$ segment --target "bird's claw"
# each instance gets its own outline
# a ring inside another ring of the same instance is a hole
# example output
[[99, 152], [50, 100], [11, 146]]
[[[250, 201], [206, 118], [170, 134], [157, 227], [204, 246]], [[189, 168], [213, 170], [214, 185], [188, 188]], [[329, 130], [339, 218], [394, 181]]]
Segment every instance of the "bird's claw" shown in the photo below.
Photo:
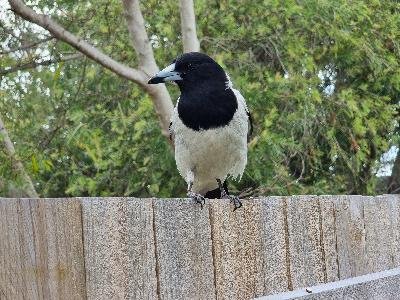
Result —
[[201, 208], [202, 210], [205, 203], [205, 199], [202, 195], [192, 192], [188, 192], [188, 197], [189, 197], [195, 201], [196, 203], [200, 204]]
[[239, 208], [242, 207], [242, 202], [241, 202], [239, 197], [238, 196], [230, 195], [229, 195], [224, 192], [222, 194], [222, 198], [226, 198], [230, 200], [231, 204], [233, 201], [234, 206], [234, 210], [232, 211], [234, 211]]
[[234, 210], [232, 211], [234, 211], [239, 208], [242, 207], [242, 202], [241, 202], [239, 197], [235, 196], [228, 195], [228, 197], [230, 200], [230, 202], [233, 202], [234, 206]]

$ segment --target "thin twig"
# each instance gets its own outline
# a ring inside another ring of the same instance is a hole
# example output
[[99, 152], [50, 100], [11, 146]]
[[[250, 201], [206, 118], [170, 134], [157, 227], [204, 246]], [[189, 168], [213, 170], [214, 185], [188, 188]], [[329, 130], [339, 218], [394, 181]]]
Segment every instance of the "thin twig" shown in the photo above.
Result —
[[35, 68], [39, 66], [47, 66], [55, 63], [68, 61], [81, 58], [83, 57], [83, 55], [79, 53], [75, 53], [77, 54], [74, 54], [58, 58], [51, 59], [43, 61], [32, 61], [25, 63], [13, 66], [6, 69], [0, 69], [0, 75], [6, 75], [17, 71], [30, 69]]
[[4, 51], [0, 52], [0, 55], [3, 55], [11, 53], [18, 51], [21, 51], [36, 47], [37, 46], [41, 44], [49, 41], [55, 38], [51, 36], [46, 38], [45, 38], [41, 40], [24, 45], [19, 47]]

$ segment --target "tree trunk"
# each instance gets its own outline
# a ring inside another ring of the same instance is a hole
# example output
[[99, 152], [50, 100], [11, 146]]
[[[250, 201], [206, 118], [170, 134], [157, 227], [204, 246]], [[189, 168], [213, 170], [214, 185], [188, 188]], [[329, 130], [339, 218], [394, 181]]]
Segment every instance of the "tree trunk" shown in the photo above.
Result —
[[173, 105], [168, 91], [165, 85], [151, 85], [147, 84], [147, 80], [152, 76], [159, 71], [158, 67], [155, 60], [153, 50], [146, 31], [144, 19], [140, 9], [139, 0], [122, 0], [125, 11], [125, 16], [129, 33], [131, 37], [133, 46], [137, 55], [139, 64], [138, 69], [148, 76], [143, 87], [145, 91], [149, 94], [152, 100], [161, 125], [162, 134], [169, 139], [169, 125], [171, 116], [173, 109]]
[[37, 198], [39, 197], [35, 189], [31, 179], [28, 174], [27, 174], [23, 165], [16, 155], [14, 146], [12, 142], [9, 137], [8, 133], [0, 115], [0, 139], [3, 142], [5, 149], [13, 164], [13, 168], [19, 173], [23, 180], [24, 185], [23, 190], [28, 197], [33, 198]]
[[[89, 43], [65, 29], [59, 24], [46, 15], [40, 14], [36, 12], [25, 4], [22, 0], [8, 0], [14, 13], [29, 21], [38, 25], [50, 32], [53, 37], [70, 45], [83, 54], [120, 76], [130, 80], [138, 84], [151, 97], [158, 117], [162, 133], [169, 141], [169, 127], [170, 119], [173, 109], [173, 105], [168, 91], [164, 85], [148, 85], [147, 80], [159, 70], [155, 60], [153, 50], [149, 41], [145, 26], [145, 24], [138, 0], [122, 0], [125, 16], [127, 23], [129, 32], [138, 58], [139, 64], [137, 69], [125, 65], [113, 59]], [[180, 0], [181, 29], [183, 40], [183, 47], [185, 52], [195, 51], [199, 51], [199, 43], [196, 32], [196, 24], [194, 10], [193, 0]]]
[[198, 52], [200, 49], [200, 44], [198, 38], [197, 38], [195, 17], [193, 0], [180, 0], [180, 5], [181, 27], [182, 35], [184, 52]]

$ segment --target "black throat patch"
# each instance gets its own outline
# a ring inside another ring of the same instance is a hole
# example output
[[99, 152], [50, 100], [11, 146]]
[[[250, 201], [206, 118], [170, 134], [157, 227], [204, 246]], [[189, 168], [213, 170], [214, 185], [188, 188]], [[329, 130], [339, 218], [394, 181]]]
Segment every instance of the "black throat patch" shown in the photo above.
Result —
[[232, 119], [238, 107], [237, 99], [233, 91], [229, 88], [217, 88], [203, 87], [199, 86], [198, 88], [182, 91], [178, 105], [178, 113], [179, 117], [185, 126], [197, 131], [221, 127], [228, 125]]

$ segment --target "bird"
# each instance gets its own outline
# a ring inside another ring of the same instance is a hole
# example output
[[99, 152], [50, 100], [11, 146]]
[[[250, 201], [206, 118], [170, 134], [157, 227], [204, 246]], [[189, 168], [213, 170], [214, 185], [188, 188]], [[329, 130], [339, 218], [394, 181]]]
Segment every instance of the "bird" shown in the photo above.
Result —
[[231, 195], [228, 190], [226, 182], [227, 178], [241, 179], [247, 163], [247, 144], [253, 129], [252, 119], [245, 100], [239, 91], [233, 87], [230, 77], [218, 63], [208, 55], [198, 52], [188, 52], [180, 55], [169, 65], [150, 78], [147, 84], [155, 84], [173, 82], [180, 88], [180, 94], [173, 111], [169, 128], [170, 137], [174, 144], [175, 158], [178, 171], [187, 183], [187, 195], [203, 207], [206, 198], [228, 198], [234, 204], [234, 211], [242, 206], [241, 201], [238, 196]]

